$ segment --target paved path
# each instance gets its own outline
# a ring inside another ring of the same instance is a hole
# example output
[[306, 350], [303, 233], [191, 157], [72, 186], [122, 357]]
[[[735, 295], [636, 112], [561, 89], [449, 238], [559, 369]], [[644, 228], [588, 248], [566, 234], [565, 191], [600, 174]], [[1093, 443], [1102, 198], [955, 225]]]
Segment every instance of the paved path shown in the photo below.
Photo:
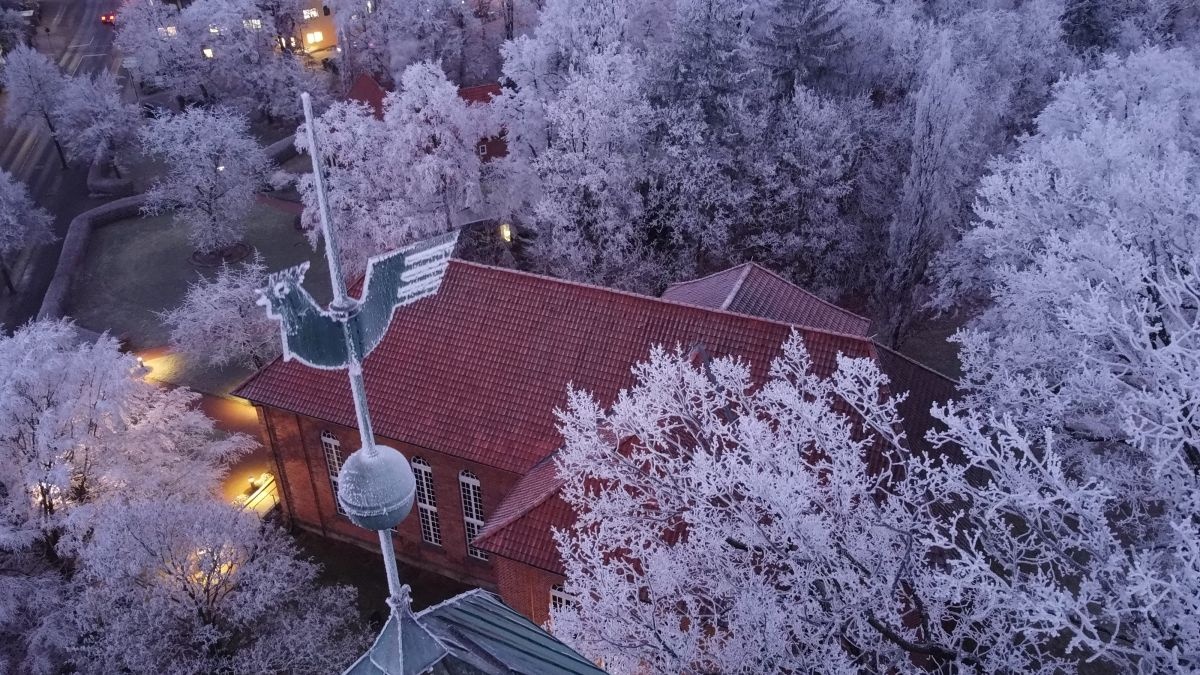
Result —
[[[34, 200], [54, 216], [54, 230], [60, 240], [18, 257], [12, 274], [20, 289], [16, 298], [0, 293], [0, 327], [12, 329], [35, 316], [54, 271], [66, 229], [73, 217], [103, 202], [89, 197], [86, 182], [87, 166], [74, 166], [66, 170], [62, 168], [44, 123], [28, 120], [14, 127], [0, 127], [0, 165], [27, 185]], [[105, 70], [118, 71], [119, 61], [112, 49], [113, 29], [99, 22], [100, 13], [114, 8], [116, 0], [41, 0], [42, 17], [33, 46], [52, 57], [67, 75], [98, 73]], [[0, 109], [7, 105], [7, 99], [0, 95]]]
[[[239, 459], [231, 468], [223, 484], [223, 495], [230, 501], [248, 492], [250, 480], [265, 472], [275, 475], [276, 471], [269, 449], [261, 443], [257, 414], [253, 406], [243, 400], [213, 393], [198, 392], [202, 396], [198, 407], [216, 423], [217, 428], [228, 433], [244, 433], [260, 444], [256, 449]], [[180, 386], [168, 379], [154, 376], [157, 365], [161, 376], [165, 374], [162, 364], [172, 356], [168, 347], [159, 347], [136, 352], [150, 370], [148, 379], [169, 387]]]

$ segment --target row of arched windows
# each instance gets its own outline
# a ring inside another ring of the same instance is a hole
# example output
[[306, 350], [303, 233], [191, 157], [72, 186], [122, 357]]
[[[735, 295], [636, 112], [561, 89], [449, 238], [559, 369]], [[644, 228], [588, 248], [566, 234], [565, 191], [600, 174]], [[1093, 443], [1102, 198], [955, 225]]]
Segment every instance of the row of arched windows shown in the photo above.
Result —
[[[442, 536], [434, 487], [432, 466], [422, 457], [413, 457], [411, 462], [416, 484], [416, 499], [422, 539], [429, 544], [442, 546]], [[482, 530], [485, 520], [480, 479], [472, 472], [463, 470], [459, 474], [459, 485], [467, 543], [467, 551], [470, 556], [482, 560], [489, 559], [486, 552], [470, 544]], [[337, 478], [342, 462], [340, 443], [332, 433], [326, 430], [321, 432], [321, 442], [327, 463], [329, 478], [335, 497], [338, 513], [346, 515], [337, 499]]]

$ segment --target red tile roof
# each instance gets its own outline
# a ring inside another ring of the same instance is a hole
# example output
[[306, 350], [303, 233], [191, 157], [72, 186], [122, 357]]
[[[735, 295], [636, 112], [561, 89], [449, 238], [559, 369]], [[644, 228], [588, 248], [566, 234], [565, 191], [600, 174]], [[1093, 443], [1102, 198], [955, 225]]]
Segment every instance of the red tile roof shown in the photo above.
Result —
[[750, 262], [701, 278], [671, 285], [661, 296], [665, 299], [695, 305], [766, 318], [793, 324], [841, 333], [866, 336], [870, 328], [870, 320], [829, 303], [755, 263]]
[[501, 86], [497, 83], [467, 87], [463, 87], [459, 89], [459, 96], [469, 103], [487, 104], [500, 95], [502, 91]]
[[383, 103], [387, 92], [373, 77], [365, 73], [359, 73], [353, 82], [351, 87], [346, 96], [346, 100], [362, 102], [373, 110], [375, 118], [383, 120]]
[[524, 562], [563, 575], [563, 567], [551, 531], [551, 527], [568, 528], [575, 523], [575, 514], [568, 504], [558, 495], [564, 481], [558, 476], [553, 454], [538, 464], [517, 482], [488, 521], [486, 527], [475, 539], [476, 545], [496, 555]]
[[[602, 403], [612, 402], [620, 389], [633, 383], [629, 365], [647, 358], [651, 345], [703, 345], [713, 357], [734, 354], [749, 361], [754, 379], [764, 379], [770, 363], [793, 328], [786, 324], [530, 274], [452, 260], [439, 294], [397, 311], [387, 335], [365, 363], [364, 373], [377, 434], [512, 472], [523, 473], [553, 452], [560, 442], [551, 411], [564, 405], [567, 383], [592, 391]], [[345, 374], [276, 360], [243, 384], [236, 394], [252, 401], [354, 428], [356, 424]], [[818, 374], [832, 373], [838, 352], [857, 357], [873, 355], [875, 347], [865, 338], [801, 328]]]

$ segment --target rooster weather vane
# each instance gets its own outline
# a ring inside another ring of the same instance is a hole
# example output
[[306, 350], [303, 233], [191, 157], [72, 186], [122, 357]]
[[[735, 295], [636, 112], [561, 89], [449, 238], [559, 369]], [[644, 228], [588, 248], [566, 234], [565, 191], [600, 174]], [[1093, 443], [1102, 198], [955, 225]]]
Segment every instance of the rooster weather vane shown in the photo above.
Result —
[[301, 94], [323, 239], [333, 291], [333, 301], [323, 310], [302, 286], [308, 267], [308, 262], [270, 275], [266, 287], [260, 290], [259, 304], [265, 306], [269, 317], [280, 322], [284, 359], [327, 370], [347, 369], [362, 447], [345, 460], [338, 475], [337, 499], [350, 519], [359, 526], [378, 532], [388, 580], [390, 617], [371, 649], [345, 672], [349, 674], [368, 673], [399, 675], [423, 672], [445, 655], [445, 648], [414, 620], [411, 610], [409, 586], [400, 583], [392, 540], [392, 530], [410, 513], [416, 491], [415, 478], [407, 461], [398, 450], [375, 443], [367, 403], [362, 363], [381, 341], [396, 309], [437, 293], [459, 236], [456, 230], [369, 260], [360, 299], [350, 298], [341, 270], [327, 199], [310, 96]]

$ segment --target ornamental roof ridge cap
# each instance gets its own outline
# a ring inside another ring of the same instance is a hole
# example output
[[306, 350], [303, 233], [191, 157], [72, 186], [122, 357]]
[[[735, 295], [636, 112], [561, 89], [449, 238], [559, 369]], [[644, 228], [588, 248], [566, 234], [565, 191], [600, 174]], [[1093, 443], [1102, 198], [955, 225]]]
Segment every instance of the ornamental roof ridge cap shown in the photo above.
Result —
[[720, 310], [727, 311], [729, 307], [740, 292], [745, 281], [749, 275], [750, 271], [754, 268], [755, 264], [751, 262], [743, 265], [744, 268], [735, 282], [728, 295], [719, 308]]

